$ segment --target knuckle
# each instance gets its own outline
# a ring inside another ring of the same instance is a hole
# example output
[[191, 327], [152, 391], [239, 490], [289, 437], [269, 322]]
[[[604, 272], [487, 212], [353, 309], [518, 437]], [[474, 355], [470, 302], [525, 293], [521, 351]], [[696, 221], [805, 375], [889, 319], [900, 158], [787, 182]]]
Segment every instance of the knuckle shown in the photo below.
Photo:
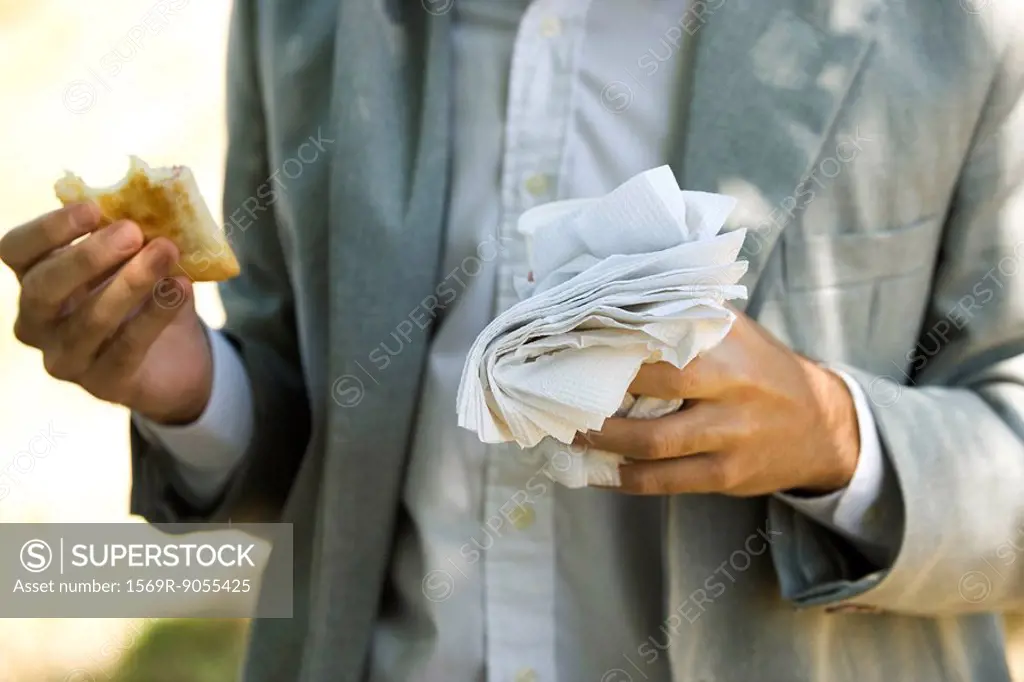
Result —
[[62, 235], [66, 232], [70, 222], [70, 215], [68, 210], [64, 209], [53, 213], [43, 217], [36, 223], [35, 228], [39, 230], [43, 237], [43, 241], [47, 244], [56, 244], [60, 242]]
[[45, 369], [49, 375], [56, 379], [66, 381], [73, 381], [77, 374], [67, 354], [57, 349], [44, 353], [43, 361]]
[[98, 240], [92, 239], [87, 239], [74, 246], [72, 255], [74, 267], [81, 272], [89, 274], [98, 274], [106, 268], [107, 264], [107, 259], [103, 250], [99, 247]]
[[634, 479], [634, 486], [637, 492], [646, 495], [656, 495], [665, 493], [665, 487], [661, 479], [651, 471], [644, 470], [637, 473]]
[[691, 390], [692, 382], [688, 372], [676, 369], [671, 375], [669, 382], [669, 387], [675, 397], [682, 398], [687, 396]]
[[722, 367], [719, 372], [724, 384], [731, 388], [751, 386], [756, 386], [758, 382], [758, 368], [747, 362], [740, 362], [727, 367]]
[[157, 276], [152, 267], [146, 262], [140, 259], [134, 261], [124, 268], [122, 275], [122, 280], [123, 286], [127, 294], [133, 297], [137, 297], [145, 294], [150, 293], [156, 282]]
[[738, 482], [738, 469], [734, 463], [730, 458], [719, 456], [715, 456], [709, 461], [708, 468], [708, 474], [709, 482], [715, 489], [726, 491], [732, 489]]
[[104, 336], [108, 331], [113, 329], [119, 320], [114, 318], [113, 314], [104, 308], [98, 307], [93, 307], [83, 312], [82, 316], [77, 320], [76, 327], [76, 336], [90, 339], [100, 336]]
[[19, 315], [15, 320], [13, 326], [13, 335], [17, 341], [26, 345], [33, 345], [32, 341], [33, 337], [29, 325], [25, 320], [23, 316]]
[[641, 444], [642, 452], [651, 459], [662, 459], [672, 456], [674, 447], [673, 439], [668, 431], [656, 425], [652, 424], [649, 428], [644, 431]]
[[52, 307], [56, 302], [52, 300], [51, 292], [53, 288], [45, 285], [35, 271], [31, 271], [26, 277], [22, 287], [19, 299], [19, 307], [21, 311], [37, 312], [44, 311]]
[[41, 217], [31, 224], [29, 229], [36, 231], [40, 237], [39, 241], [49, 248], [54, 248], [66, 241], [72, 229], [73, 221], [69, 209], [63, 209]]
[[9, 232], [0, 237], [0, 260], [10, 266], [13, 266], [12, 260], [13, 256], [11, 249], [12, 237], [11, 239], [12, 232]]

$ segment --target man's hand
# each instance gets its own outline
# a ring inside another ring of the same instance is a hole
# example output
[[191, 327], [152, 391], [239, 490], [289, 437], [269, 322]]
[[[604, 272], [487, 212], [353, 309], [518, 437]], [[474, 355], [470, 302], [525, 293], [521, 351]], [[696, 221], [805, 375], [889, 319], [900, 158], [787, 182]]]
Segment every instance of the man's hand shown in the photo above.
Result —
[[76, 383], [100, 399], [124, 405], [163, 423], [183, 423], [199, 417], [208, 401], [212, 384], [212, 359], [205, 333], [195, 311], [188, 278], [168, 276], [180, 255], [171, 241], [160, 238], [144, 245], [142, 232], [136, 224], [124, 220], [98, 230], [99, 211], [92, 204], [79, 204], [47, 214], [8, 232], [0, 242], [0, 259], [13, 269], [22, 287], [14, 334], [19, 340], [42, 351], [46, 370], [56, 378]]
[[820, 494], [846, 487], [855, 471], [860, 448], [857, 416], [852, 397], [841, 377], [794, 353], [747, 316], [740, 313], [727, 339], [680, 370], [667, 363], [645, 364], [628, 390], [632, 394], [687, 401], [679, 412], [653, 420], [609, 418], [601, 431], [578, 435], [577, 443], [625, 455], [630, 460], [620, 468], [623, 492], [643, 494], [712, 493], [749, 496], [792, 490]]

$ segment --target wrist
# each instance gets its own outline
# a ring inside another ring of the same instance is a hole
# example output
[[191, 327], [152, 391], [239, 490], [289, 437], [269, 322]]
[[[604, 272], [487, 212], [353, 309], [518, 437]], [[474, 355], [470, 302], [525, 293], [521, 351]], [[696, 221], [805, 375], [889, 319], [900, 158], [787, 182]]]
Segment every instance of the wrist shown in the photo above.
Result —
[[131, 409], [141, 416], [156, 424], [164, 426], [184, 426], [196, 421], [204, 414], [212, 397], [214, 377], [213, 355], [209, 337], [205, 330], [200, 329], [202, 340], [202, 349], [198, 356], [199, 367], [188, 373], [194, 375], [195, 380], [186, 389], [175, 392], [172, 400], [154, 397]]
[[172, 405], [156, 405], [145, 408], [135, 408], [135, 412], [152, 422], [164, 426], [182, 426], [190, 424], [199, 419], [205, 411], [212, 395], [212, 371], [206, 377], [203, 385], [197, 386], [195, 391], [183, 396]]
[[810, 494], [818, 495], [827, 494], [847, 487], [856, 472], [861, 447], [858, 416], [854, 399], [844, 380], [837, 373], [806, 360], [811, 377], [811, 384], [818, 408], [818, 414], [823, 425], [824, 445], [817, 457], [821, 467], [815, 467], [815, 474], [801, 489]]
[[206, 388], [199, 388], [194, 396], [185, 401], [169, 407], [163, 406], [149, 410], [139, 409], [135, 411], [146, 419], [163, 426], [183, 426], [193, 423], [199, 419], [207, 408], [212, 391], [212, 382], [207, 382]]

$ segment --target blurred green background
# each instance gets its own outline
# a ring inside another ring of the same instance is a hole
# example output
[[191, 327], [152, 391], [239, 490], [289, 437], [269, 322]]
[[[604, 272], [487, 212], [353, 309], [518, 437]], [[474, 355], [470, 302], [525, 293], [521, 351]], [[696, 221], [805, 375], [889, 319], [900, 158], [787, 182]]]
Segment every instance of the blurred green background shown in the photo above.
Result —
[[[57, 206], [51, 187], [66, 167], [95, 185], [109, 184], [121, 179], [131, 153], [155, 166], [181, 164], [191, 166], [214, 213], [219, 215], [224, 150], [224, 61], [230, 0], [107, 0], [85, 3], [68, 0], [0, 0], [0, 128], [3, 132], [0, 160], [1, 232]], [[97, 401], [76, 387], [54, 381], [44, 373], [39, 353], [17, 343], [11, 334], [17, 299], [16, 280], [6, 267], [0, 269], [0, 471], [7, 469], [16, 454], [36, 435], [47, 431], [61, 434], [0, 501], [0, 522], [126, 521], [130, 481], [126, 411]], [[235, 679], [248, 628], [245, 620], [0, 620], [0, 682], [224, 682]], [[222, 324], [223, 312], [212, 284], [196, 286], [199, 311], [213, 327]], [[1007, 632], [1014, 645], [1010, 662], [1024, 682], [1024, 621], [1016, 618]]]

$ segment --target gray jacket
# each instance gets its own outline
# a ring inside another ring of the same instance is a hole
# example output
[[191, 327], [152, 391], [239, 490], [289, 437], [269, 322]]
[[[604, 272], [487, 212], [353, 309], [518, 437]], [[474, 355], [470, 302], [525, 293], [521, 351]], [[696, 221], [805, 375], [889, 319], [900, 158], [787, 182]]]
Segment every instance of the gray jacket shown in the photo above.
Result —
[[[684, 27], [687, 73], [674, 169], [682, 187], [729, 193], [741, 200], [729, 227], [747, 226], [749, 312], [787, 344], [812, 358], [845, 366], [870, 393], [881, 439], [900, 484], [904, 534], [892, 565], [874, 566], [835, 534], [770, 499], [693, 495], [665, 499], [663, 546], [667, 627], [678, 630], [677, 608], [767, 521], [776, 534], [772, 546], [673, 638], [668, 651], [677, 680], [929, 680], [1008, 680], [998, 613], [1024, 604], [1024, 563], [1006, 549], [1024, 538], [1024, 293], [1018, 273], [1024, 259], [1024, 33], [1016, 23], [1017, 3], [1003, 0], [714, 0]], [[254, 622], [245, 678], [251, 682], [363, 680], [370, 632], [386, 594], [385, 574], [429, 331], [417, 334], [354, 402], [346, 378], [438, 284], [449, 161], [449, 17], [437, 3], [402, 0], [236, 0], [229, 57], [229, 145], [224, 206], [244, 274], [222, 286], [228, 331], [249, 370], [256, 408], [256, 433], [243, 464], [216, 505], [190, 498], [163, 452], [133, 435], [133, 511], [153, 521], [280, 520], [295, 523], [296, 617]], [[287, 163], [312, 136], [326, 151], [298, 172]], [[241, 207], [256, 220], [237, 221]]]

